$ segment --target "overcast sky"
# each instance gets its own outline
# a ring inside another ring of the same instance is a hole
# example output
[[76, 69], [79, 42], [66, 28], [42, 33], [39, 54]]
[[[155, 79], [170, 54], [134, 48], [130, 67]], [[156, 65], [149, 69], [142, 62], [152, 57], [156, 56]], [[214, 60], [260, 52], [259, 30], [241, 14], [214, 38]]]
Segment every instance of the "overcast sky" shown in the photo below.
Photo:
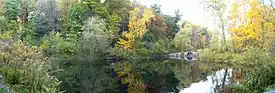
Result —
[[213, 23], [212, 18], [209, 14], [205, 12], [203, 6], [200, 4], [201, 0], [138, 0], [136, 1], [140, 1], [141, 4], [149, 6], [153, 4], [158, 4], [162, 6], [161, 9], [164, 14], [174, 15], [174, 11], [178, 9], [182, 10], [180, 12], [183, 16], [182, 15], [182, 19], [192, 22], [194, 24], [196, 24], [207, 27], [210, 29], [212, 29], [214, 28], [214, 24]]

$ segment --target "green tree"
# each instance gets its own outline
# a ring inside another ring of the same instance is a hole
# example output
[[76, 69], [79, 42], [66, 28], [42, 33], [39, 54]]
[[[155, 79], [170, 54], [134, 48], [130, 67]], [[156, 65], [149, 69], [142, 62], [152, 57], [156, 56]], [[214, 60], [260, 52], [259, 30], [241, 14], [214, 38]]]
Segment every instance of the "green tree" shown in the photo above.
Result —
[[34, 17], [33, 22], [34, 20], [34, 36], [37, 41], [40, 41], [41, 38], [46, 35], [53, 31], [60, 31], [61, 28], [58, 20], [59, 16], [58, 18], [56, 4], [56, 0], [38, 0], [37, 2], [36, 11], [33, 13], [35, 14]]
[[21, 4], [20, 0], [4, 0], [4, 8], [5, 14], [4, 14], [8, 19], [9, 20], [17, 20], [17, 18], [20, 12], [19, 9], [20, 11], [20, 2]]
[[18, 27], [17, 18], [20, 12], [19, 13], [20, 7], [20, 1], [18, 0], [4, 0], [3, 2], [2, 0], [1, 7], [0, 5], [1, 9], [0, 11], [2, 11], [0, 16], [1, 18], [1, 23], [0, 21], [1, 25], [1, 33], [7, 33], [14, 34], [11, 36], [17, 36], [18, 34], [18, 30], [19, 32]]
[[91, 53], [95, 53], [105, 51], [103, 50], [107, 49], [110, 44], [111, 40], [113, 37], [112, 33], [109, 32], [106, 27], [106, 23], [105, 20], [102, 19], [98, 17], [91, 17], [90, 19], [89, 17], [85, 24], [83, 28], [84, 29], [83, 36], [83, 41], [87, 44], [89, 44], [89, 46], [86, 46], [92, 49]]
[[160, 14], [162, 13], [161, 9], [161, 5], [154, 4], [152, 5], [151, 6], [152, 9], [155, 13]]
[[180, 29], [178, 23], [180, 22], [182, 14], [181, 16], [180, 14], [180, 10], [176, 10], [175, 12], [175, 16], [173, 17], [169, 15], [165, 15], [165, 18], [164, 16], [167, 26], [169, 27], [167, 29], [169, 33], [169, 39], [172, 40], [175, 36], [176, 33], [180, 31]]
[[25, 22], [30, 21], [30, 19], [29, 19], [32, 15], [31, 16], [31, 12], [34, 12], [36, 7], [35, 8], [36, 2], [36, 0], [21, 0], [20, 4], [20, 8], [19, 12], [20, 12], [18, 16], [20, 18], [17, 18], [23, 22], [21, 23], [27, 23]]
[[111, 77], [110, 68], [107, 61], [101, 61], [105, 58], [104, 56], [106, 53], [107, 48], [109, 48], [111, 40], [108, 38], [112, 38], [112, 35], [107, 31], [106, 24], [105, 20], [104, 20], [99, 17], [90, 17], [84, 22], [83, 31], [80, 38], [72, 38], [68, 40], [60, 35], [61, 34], [51, 35], [48, 39], [46, 38], [41, 46], [46, 52], [48, 56], [49, 54], [53, 66], [53, 70], [56, 71], [54, 74], [59, 80], [64, 81], [61, 84], [61, 89], [70, 93], [80, 92], [81, 93], [113, 93], [117, 91], [115, 80]]
[[191, 44], [192, 43], [191, 40], [192, 36], [193, 28], [192, 24], [188, 23], [187, 24], [183, 21], [181, 21], [180, 26], [180, 31], [176, 33], [175, 37], [172, 42], [172, 44], [175, 46], [173, 47], [181, 51], [192, 50], [193, 48]]
[[80, 34], [83, 32], [82, 26], [84, 25], [85, 21], [85, 19], [88, 19], [88, 9], [87, 5], [83, 4], [85, 3], [78, 2], [78, 3], [73, 4], [71, 8], [69, 9], [67, 19], [66, 17], [67, 21], [63, 24], [61, 25], [63, 25], [63, 29], [62, 33], [65, 34], [66, 37], [78, 39], [79, 38], [83, 35]]
[[128, 30], [123, 30], [119, 28], [124, 26], [126, 26], [124, 25], [128, 23], [123, 20], [127, 20], [129, 17], [128, 15], [130, 14], [127, 12], [131, 10], [131, 2], [128, 0], [107, 0], [103, 3], [104, 7], [107, 7], [107, 11], [109, 12], [109, 15], [106, 19], [105, 17], [107, 24], [107, 30], [108, 28], [110, 32], [114, 35], [113, 42], [115, 42], [119, 37], [120, 30], [121, 31], [126, 31]]

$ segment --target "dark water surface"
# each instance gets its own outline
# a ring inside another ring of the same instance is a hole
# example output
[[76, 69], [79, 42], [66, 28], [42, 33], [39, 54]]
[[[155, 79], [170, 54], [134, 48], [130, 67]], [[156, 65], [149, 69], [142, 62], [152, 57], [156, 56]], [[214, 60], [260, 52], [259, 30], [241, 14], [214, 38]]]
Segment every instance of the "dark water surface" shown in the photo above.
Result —
[[221, 88], [221, 87], [232, 84], [237, 82], [239, 82], [234, 80], [236, 71], [234, 71], [226, 66], [219, 64], [214, 64], [214, 62], [193, 61], [191, 62], [184, 61], [180, 59], [166, 59], [161, 58], [157, 59], [153, 59], [155, 60], [150, 59], [136, 62], [124, 61], [118, 62], [114, 64], [114, 69], [122, 69], [117, 65], [123, 65], [127, 64], [131, 66], [142, 78], [145, 84], [151, 88], [151, 92], [150, 90], [149, 93], [157, 93], [156, 90], [161, 90], [165, 93], [175, 93], [174, 90], [178, 90], [179, 92], [180, 93], [221, 93], [219, 92]]

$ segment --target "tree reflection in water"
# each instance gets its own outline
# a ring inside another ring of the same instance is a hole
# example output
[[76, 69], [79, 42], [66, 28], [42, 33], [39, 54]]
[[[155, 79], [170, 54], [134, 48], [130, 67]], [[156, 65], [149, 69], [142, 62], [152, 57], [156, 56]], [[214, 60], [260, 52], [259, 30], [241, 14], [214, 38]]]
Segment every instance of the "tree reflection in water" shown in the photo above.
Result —
[[[180, 92], [181, 93], [206, 93], [204, 92], [213, 93], [219, 93], [223, 90], [221, 90], [224, 86], [233, 84], [235, 75], [232, 77], [234, 73], [232, 72], [236, 72], [224, 65], [216, 65], [210, 62], [185, 62], [181, 60], [141, 60], [143, 61], [131, 62], [127, 61], [123, 62], [117, 62], [115, 65], [116, 73], [123, 73], [126, 75], [122, 75], [122, 81], [131, 81], [132, 80], [127, 80], [130, 75], [134, 75], [134, 78], [142, 81], [145, 87], [145, 91], [149, 93], [166, 93], [171, 92], [176, 93]], [[129, 82], [127, 83], [129, 87]], [[122, 67], [123, 64], [123, 69]]]

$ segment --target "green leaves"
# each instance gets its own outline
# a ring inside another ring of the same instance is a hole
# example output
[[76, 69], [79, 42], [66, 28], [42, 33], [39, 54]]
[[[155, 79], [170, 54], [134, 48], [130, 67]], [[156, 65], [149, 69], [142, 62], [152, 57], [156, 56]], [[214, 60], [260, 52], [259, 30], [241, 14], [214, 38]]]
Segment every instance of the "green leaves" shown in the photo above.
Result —
[[88, 19], [83, 27], [84, 28], [83, 37], [83, 42], [86, 42], [84, 43], [89, 44], [89, 47], [91, 51], [91, 53], [95, 53], [100, 51], [104, 51], [109, 46], [111, 41], [110, 41], [113, 37], [113, 35], [107, 30], [105, 20], [102, 19], [96, 16], [94, 17], [88, 18]]
[[5, 5], [4, 6], [4, 11], [6, 11], [5, 16], [10, 20], [17, 20], [17, 16], [19, 15], [20, 5], [20, 0], [4, 0]]
[[2, 88], [0, 88], [0, 93], [4, 93], [4, 89]]
[[4, 16], [0, 16], [0, 33], [4, 33], [7, 28], [5, 24], [9, 23], [8, 22], [7, 18]]

